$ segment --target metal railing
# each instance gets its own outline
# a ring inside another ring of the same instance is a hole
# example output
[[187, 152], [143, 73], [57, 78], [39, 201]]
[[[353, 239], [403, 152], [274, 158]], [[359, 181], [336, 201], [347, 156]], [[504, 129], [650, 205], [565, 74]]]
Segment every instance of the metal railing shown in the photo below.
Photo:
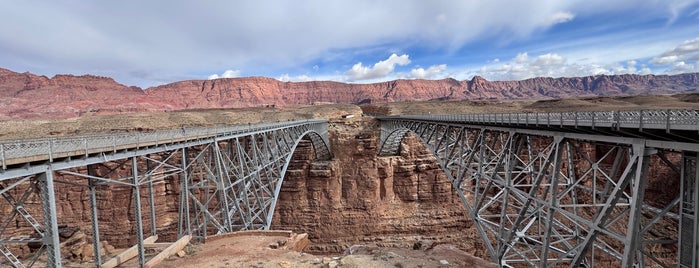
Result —
[[642, 129], [689, 130], [699, 130], [699, 110], [641, 110], [637, 111], [618, 111], [584, 112], [538, 113], [512, 113], [490, 114], [461, 114], [439, 115], [411, 115], [389, 116], [383, 118], [396, 118], [439, 121], [467, 123], [495, 124], [506, 125], [576, 127], [580, 126], [587, 127], [637, 128]]
[[153, 146], [168, 143], [199, 139], [233, 135], [241, 133], [246, 133], [310, 123], [326, 122], [326, 120], [299, 120], [283, 122], [206, 127], [193, 127], [164, 130], [105, 134], [49, 138], [43, 139], [21, 140], [4, 141], [0, 142], [0, 160], [2, 164], [2, 169], [7, 169], [8, 160], [17, 159], [38, 158], [53, 161], [54, 158], [72, 155], [86, 155], [99, 152], [115, 151], [125, 149]]

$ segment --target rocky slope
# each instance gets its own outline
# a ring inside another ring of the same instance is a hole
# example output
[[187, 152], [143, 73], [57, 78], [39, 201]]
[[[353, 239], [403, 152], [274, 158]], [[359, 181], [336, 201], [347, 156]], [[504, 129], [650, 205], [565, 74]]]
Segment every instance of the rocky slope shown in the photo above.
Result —
[[695, 92], [699, 91], [699, 73], [683, 74], [670, 76], [662, 75], [605, 75], [571, 78], [536, 78], [519, 81], [489, 81], [477, 76], [470, 80], [459, 81], [453, 79], [431, 80], [399, 80], [369, 84], [351, 84], [327, 81], [299, 82], [284, 82], [269, 78], [256, 77], [182, 81], [143, 90], [119, 84], [110, 78], [87, 75], [80, 76], [58, 75], [52, 78], [0, 69], [0, 118], [72, 117], [89, 114], [109, 114], [142, 111], [167, 111], [187, 109], [247, 107], [258, 106], [278, 106], [324, 102], [362, 104], [401, 101], [436, 100], [476, 100], [541, 99], [589, 96], [654, 94], [669, 94]]

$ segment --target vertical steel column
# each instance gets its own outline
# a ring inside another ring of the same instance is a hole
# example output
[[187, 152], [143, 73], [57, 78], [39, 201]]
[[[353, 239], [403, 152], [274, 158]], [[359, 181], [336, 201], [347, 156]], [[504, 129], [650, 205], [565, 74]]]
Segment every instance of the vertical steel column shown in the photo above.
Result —
[[[156, 235], [157, 233], [156, 223], [155, 216], [155, 211], [153, 187], [153, 179], [150, 174], [148, 180], [148, 195], [149, 201], [150, 217], [151, 231], [151, 235]], [[146, 168], [147, 168], [146, 172], [152, 172], [151, 168], [151, 162], [148, 154], [145, 156], [146, 162]]]
[[184, 236], [185, 234], [192, 235], [191, 230], [190, 218], [189, 197], [188, 175], [187, 172], [187, 162], [186, 158], [187, 154], [186, 148], [182, 148], [181, 152], [182, 152], [181, 160], [182, 170], [180, 180], [181, 187], [180, 194], [180, 218], [178, 230], [178, 238]]
[[[224, 227], [223, 228], [229, 232], [233, 231], [231, 215], [230, 213], [231, 207], [228, 196], [227, 190], [229, 184], [226, 183], [227, 173], [224, 172], [223, 167], [224, 163], [222, 154], [221, 149], [218, 142], [214, 140], [214, 145], [211, 150], [213, 150], [211, 154], [212, 160], [213, 160], [212, 164], [215, 165], [216, 171], [218, 177], [217, 184], [218, 195], [219, 201], [217, 205], [220, 206], [221, 215], [223, 222]], [[219, 233], [223, 230], [218, 230]]]
[[58, 231], [56, 203], [53, 176], [53, 170], [49, 168], [47, 171], [38, 176], [41, 195], [43, 215], [45, 224], [44, 239], [43, 243], [47, 246], [47, 267], [61, 267], [61, 258], [59, 234]]
[[132, 157], [132, 167], [133, 191], [135, 206], [135, 214], [137, 242], [138, 256], [138, 262], [140, 267], [143, 267], [145, 263], [145, 253], [143, 239], [143, 231], [142, 218], [141, 203], [139, 186], [138, 175], [137, 157]]
[[[96, 187], [94, 179], [88, 177], [88, 190], [90, 202], [91, 214], [91, 220], [93, 235], [93, 240], [94, 260], [97, 267], [101, 267], [102, 263], [101, 256], [101, 246], [99, 234], [99, 228], [97, 207], [96, 196]], [[87, 171], [89, 176], [96, 176], [94, 165], [87, 165]]]
[[[557, 208], [559, 208], [558, 191], [558, 185], [560, 177], [560, 171], [562, 163], [562, 159], [564, 144], [562, 136], [554, 136], [554, 141], [555, 147], [551, 149], [554, 150], [554, 160], [551, 167], [551, 172], [549, 176], [550, 190], [550, 199], [547, 205], [548, 206], [545, 224], [544, 242], [542, 247], [542, 251], [540, 259], [540, 263], [541, 267], [547, 267], [549, 256], [549, 247], [551, 247], [551, 240], [554, 217]], [[545, 202], [546, 195], [545, 192], [543, 196]], [[570, 157], [569, 153], [567, 157]]]
[[639, 158], [636, 166], [635, 175], [631, 182], [632, 194], [630, 202], [630, 211], [624, 249], [624, 254], [621, 267], [636, 267], [640, 261], [642, 267], [643, 257], [639, 250], [644, 246], [640, 244], [641, 240], [640, 233], [642, 207], [644, 199], [644, 195], [646, 188], [650, 157], [655, 150], [644, 148], [644, 144], [637, 144], [633, 146], [634, 151], [642, 152], [643, 156]]
[[697, 152], [684, 152], [682, 158], [681, 187], [682, 200], [680, 210], [680, 229], [678, 254], [679, 260], [679, 267], [695, 267], [699, 266], [699, 208], [697, 201], [699, 198], [699, 182], [696, 181], [699, 179], [699, 169], [697, 166]]

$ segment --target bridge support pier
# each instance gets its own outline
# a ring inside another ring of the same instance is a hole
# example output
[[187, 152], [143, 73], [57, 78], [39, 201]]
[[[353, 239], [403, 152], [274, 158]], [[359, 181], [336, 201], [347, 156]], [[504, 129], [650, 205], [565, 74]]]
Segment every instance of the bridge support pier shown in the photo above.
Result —
[[679, 226], [680, 230], [679, 244], [680, 248], [679, 266], [688, 268], [691, 267], [699, 267], [699, 205], [697, 202], [699, 199], [699, 168], [697, 168], [697, 152], [684, 152], [682, 162], [681, 195], [680, 222]]
[[141, 268], [145, 263], [145, 254], [143, 232], [142, 216], [141, 201], [139, 183], [138, 165], [138, 161], [136, 157], [131, 157], [132, 173], [132, 189], [133, 193], [135, 214], [136, 230], [137, 241], [138, 259], [138, 263]]
[[98, 211], [96, 197], [96, 180], [90, 177], [96, 176], [95, 169], [96, 167], [93, 165], [87, 165], [88, 178], [88, 190], [90, 205], [91, 225], [93, 233], [93, 242], [94, 260], [97, 267], [101, 267], [102, 262], [101, 251], [101, 247], [99, 227], [98, 216]]
[[49, 168], [47, 171], [39, 175], [39, 189], [41, 194], [44, 222], [44, 228], [43, 239], [47, 249], [47, 265], [50, 267], [62, 267], [61, 262], [61, 258], [60, 243], [58, 229], [55, 192], [54, 185], [53, 171]]

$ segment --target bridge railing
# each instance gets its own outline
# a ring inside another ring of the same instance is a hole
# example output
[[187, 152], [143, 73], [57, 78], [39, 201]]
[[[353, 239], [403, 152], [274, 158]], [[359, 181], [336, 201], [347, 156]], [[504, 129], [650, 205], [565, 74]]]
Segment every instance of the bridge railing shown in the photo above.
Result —
[[231, 135], [242, 133], [253, 132], [308, 123], [321, 122], [326, 120], [300, 120], [294, 121], [254, 124], [246, 124], [210, 127], [193, 127], [164, 130], [117, 133], [41, 139], [0, 141], [0, 160], [2, 164], [2, 169], [6, 169], [8, 164], [12, 164], [12, 159], [27, 159], [31, 161], [42, 160], [52, 160], [57, 157], [69, 156], [125, 149], [160, 145], [160, 144]]
[[452, 122], [512, 125], [537, 126], [560, 126], [575, 127], [579, 126], [592, 127], [606, 127], [673, 130], [699, 130], [699, 110], [640, 110], [636, 111], [607, 111], [585, 112], [539, 113], [510, 113], [488, 114], [463, 114], [441, 115], [406, 115], [394, 116], [400, 118], [426, 120], [451, 121]]

